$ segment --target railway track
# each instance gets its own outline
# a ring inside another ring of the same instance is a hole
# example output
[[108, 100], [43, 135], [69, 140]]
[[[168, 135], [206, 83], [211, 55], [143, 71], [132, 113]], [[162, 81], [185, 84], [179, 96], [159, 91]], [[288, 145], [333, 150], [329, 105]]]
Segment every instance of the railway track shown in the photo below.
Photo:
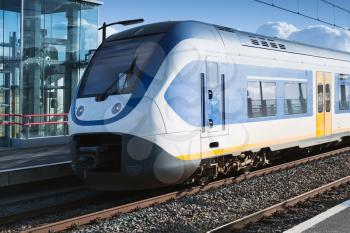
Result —
[[197, 186], [186, 190], [178, 191], [154, 197], [131, 203], [119, 206], [72, 218], [29, 229], [22, 232], [57, 232], [70, 229], [87, 224], [96, 220], [106, 219], [135, 210], [166, 202], [175, 199], [216, 188], [226, 185], [238, 183], [242, 181], [274, 172], [298, 166], [310, 162], [333, 156], [350, 151], [350, 146], [345, 148], [339, 149], [332, 151], [309, 157], [286, 163], [244, 174], [237, 177], [223, 179], [206, 184], [202, 186]]
[[242, 229], [249, 224], [257, 222], [264, 218], [269, 217], [278, 212], [287, 210], [287, 209], [307, 200], [331, 190], [345, 184], [350, 183], [350, 176], [345, 177], [325, 185], [305, 193], [282, 202], [249, 215], [219, 227], [209, 231], [208, 233], [231, 232], [236, 230]]
[[[4, 208], [4, 207], [20, 205], [24, 203], [34, 202], [40, 200], [47, 199], [62, 195], [68, 195], [76, 193], [81, 193], [87, 191], [87, 187], [74, 177], [65, 177], [67, 178], [62, 178], [48, 181], [36, 182], [23, 185], [17, 185], [12, 187], [8, 187], [1, 189], [0, 202], [0, 208]], [[25, 217], [31, 217], [45, 213], [52, 212], [53, 209], [59, 206], [61, 209], [63, 204], [48, 205], [47, 207], [34, 210], [21, 210], [14, 213], [7, 213], [9, 214], [0, 213], [0, 224], [5, 224], [13, 222], [21, 219]], [[77, 203], [76, 198], [70, 202], [64, 203], [67, 207]], [[28, 192], [23, 193], [23, 190], [28, 190]]]
[[[69, 177], [39, 182], [30, 183], [26, 184], [18, 185], [2, 188], [0, 190], [0, 206], [14, 204], [20, 202], [32, 201], [33, 200], [50, 197], [51, 196], [56, 195], [73, 192], [77, 192], [88, 188], [80, 181], [80, 180], [73, 176]], [[23, 190], [28, 190], [24, 193]]]
[[[58, 203], [35, 209], [25, 211], [21, 211], [17, 213], [0, 216], [0, 225], [3, 224], [9, 224], [25, 218], [31, 218], [39, 216], [44, 214], [48, 214], [53, 213], [57, 211], [57, 209], [62, 210], [73, 208], [76, 208], [93, 200], [99, 197], [100, 196], [96, 196], [92, 197], [88, 197], [79, 199], [75, 199], [62, 203]], [[57, 195], [62, 195], [81, 192], [81, 191], [85, 191], [86, 187], [78, 187], [61, 193], [57, 193]], [[49, 196], [44, 197], [49, 199]], [[37, 199], [33, 199], [34, 202]]]

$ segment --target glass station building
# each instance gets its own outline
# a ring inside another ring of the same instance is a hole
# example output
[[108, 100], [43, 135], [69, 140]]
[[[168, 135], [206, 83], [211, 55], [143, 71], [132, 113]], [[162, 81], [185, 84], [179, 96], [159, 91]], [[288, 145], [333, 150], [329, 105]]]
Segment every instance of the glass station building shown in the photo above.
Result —
[[0, 0], [0, 141], [0, 146], [8, 146], [17, 140], [28, 140], [34, 138], [45, 138], [67, 134], [67, 125], [63, 123], [66, 119], [65, 113], [68, 113], [72, 98], [79, 79], [83, 72], [91, 55], [98, 44], [98, 7], [102, 2], [97, 0]]

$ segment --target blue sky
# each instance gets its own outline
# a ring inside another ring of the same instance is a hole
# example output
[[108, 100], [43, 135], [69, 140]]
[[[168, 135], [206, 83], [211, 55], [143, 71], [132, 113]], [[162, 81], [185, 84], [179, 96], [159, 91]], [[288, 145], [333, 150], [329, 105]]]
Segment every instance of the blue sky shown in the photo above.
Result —
[[[253, 0], [125, 0], [104, 0], [104, 4], [100, 9], [100, 24], [105, 21], [108, 22], [137, 18], [144, 18], [146, 23], [150, 23], [162, 21], [181, 20], [197, 20], [229, 27], [250, 32], [255, 32], [266, 35], [334, 49], [350, 52], [350, 31], [334, 28], [317, 21], [271, 7], [257, 2]], [[333, 23], [346, 27], [350, 27], [350, 16], [346, 12], [334, 9], [321, 0], [262, 0], [269, 3], [273, 1], [275, 5], [294, 10], [298, 10], [298, 1], [300, 12]], [[346, 9], [350, 9], [350, 0], [327, 0]], [[127, 29], [127, 27], [119, 26], [115, 28], [110, 28], [107, 34], [110, 34]]]
[[[135, 18], [144, 18], [146, 23], [150, 23], [159, 21], [178, 20], [198, 20], [222, 25], [240, 29], [246, 31], [254, 32], [263, 24], [269, 21], [284, 21], [292, 24], [299, 28], [304, 28], [309, 25], [318, 23], [300, 16], [289, 13], [258, 3], [253, 0], [125, 0], [104, 0], [104, 4], [100, 9], [100, 23], [105, 21], [110, 22], [120, 20]], [[300, 10], [305, 13], [313, 15], [317, 15], [316, 6], [318, 0], [299, 0]], [[333, 21], [333, 9], [320, 2], [319, 5], [319, 14], [320, 18]], [[292, 9], [297, 9], [297, 0], [274, 0], [275, 4], [285, 6]], [[345, 8], [350, 9], [350, 0], [328, 0]], [[346, 16], [340, 12], [336, 11], [336, 19], [338, 23], [347, 24]], [[120, 25], [117, 30], [125, 30]], [[273, 0], [265, 0], [264, 1], [270, 2]]]

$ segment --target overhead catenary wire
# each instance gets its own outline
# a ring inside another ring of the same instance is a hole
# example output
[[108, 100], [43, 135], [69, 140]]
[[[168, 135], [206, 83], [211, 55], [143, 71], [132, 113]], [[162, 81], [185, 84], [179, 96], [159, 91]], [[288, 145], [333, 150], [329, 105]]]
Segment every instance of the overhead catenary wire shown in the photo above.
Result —
[[333, 6], [331, 7], [338, 8], [340, 10], [344, 11], [348, 13], [350, 13], [350, 10], [335, 4], [329, 1], [325, 0], [319, 0], [327, 4]]
[[[316, 11], [317, 16], [316, 17], [311, 15], [309, 15], [300, 11], [300, 2], [301, 1], [297, 0], [297, 10], [289, 9], [280, 5], [276, 4], [274, 0], [271, 0], [271, 2], [267, 2], [263, 0], [253, 0], [256, 2], [276, 8], [284, 11], [302, 16], [309, 19], [313, 20], [335, 27], [346, 30], [350, 30], [350, 10], [347, 9], [331, 2], [327, 0], [317, 0]], [[321, 19], [320, 14], [320, 6], [319, 1], [323, 2], [333, 8], [333, 22], [331, 22]], [[337, 24], [336, 19], [336, 9], [337, 9], [347, 14], [348, 18], [347, 27]]]

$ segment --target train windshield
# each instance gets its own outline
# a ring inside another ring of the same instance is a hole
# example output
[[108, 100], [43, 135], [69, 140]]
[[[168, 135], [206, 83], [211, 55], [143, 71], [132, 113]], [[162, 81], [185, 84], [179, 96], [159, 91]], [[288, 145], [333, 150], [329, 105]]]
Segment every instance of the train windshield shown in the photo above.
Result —
[[82, 98], [87, 97], [93, 97], [104, 96], [103, 99], [109, 95], [128, 94], [132, 92], [142, 72], [151, 56], [157, 47], [160, 40], [163, 36], [163, 34], [158, 34], [156, 35], [152, 35], [116, 41], [106, 42], [97, 50], [88, 67], [84, 75], [78, 97]]

